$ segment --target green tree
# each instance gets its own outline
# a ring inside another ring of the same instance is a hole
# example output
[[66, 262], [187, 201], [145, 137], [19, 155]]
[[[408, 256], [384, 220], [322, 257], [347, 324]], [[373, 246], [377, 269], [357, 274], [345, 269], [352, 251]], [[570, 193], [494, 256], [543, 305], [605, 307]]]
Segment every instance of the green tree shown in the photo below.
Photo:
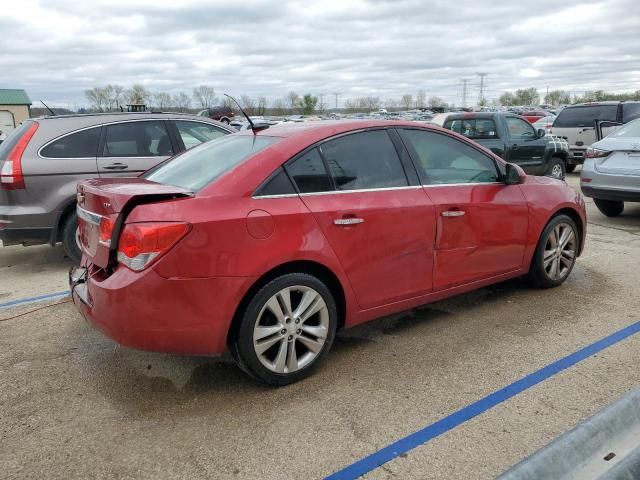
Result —
[[547, 104], [556, 105], [567, 104], [571, 103], [571, 97], [568, 91], [562, 90], [551, 90], [544, 98], [544, 102]]
[[510, 92], [505, 92], [499, 97], [499, 101], [502, 106], [511, 106], [516, 104], [516, 98], [514, 94]]
[[540, 98], [536, 88], [529, 88], [525, 89], [520, 89], [516, 90], [515, 94], [516, 100], [516, 104], [525, 106], [528, 105], [534, 105], [539, 103]]
[[318, 102], [318, 98], [308, 93], [303, 96], [299, 101], [299, 107], [304, 115], [310, 115], [314, 112]]

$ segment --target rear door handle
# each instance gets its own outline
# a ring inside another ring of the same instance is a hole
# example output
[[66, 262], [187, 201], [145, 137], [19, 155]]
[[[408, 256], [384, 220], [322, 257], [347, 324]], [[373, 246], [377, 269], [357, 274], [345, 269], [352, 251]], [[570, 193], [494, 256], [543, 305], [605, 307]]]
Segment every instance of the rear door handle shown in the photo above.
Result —
[[350, 217], [345, 217], [347, 218], [334, 219], [334, 224], [340, 226], [346, 226], [360, 224], [364, 222], [364, 218]]
[[451, 210], [447, 211], [444, 211], [440, 214], [444, 217], [457, 217], [464, 216], [466, 212], [461, 210]]
[[128, 165], [120, 163], [115, 163], [104, 167], [105, 170], [123, 170], [128, 168]]

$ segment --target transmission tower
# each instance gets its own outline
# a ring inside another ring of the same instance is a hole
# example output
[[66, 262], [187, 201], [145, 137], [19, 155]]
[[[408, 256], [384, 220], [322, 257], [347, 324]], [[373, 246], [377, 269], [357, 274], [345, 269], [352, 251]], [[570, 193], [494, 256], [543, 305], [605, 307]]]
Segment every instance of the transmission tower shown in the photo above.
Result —
[[484, 98], [484, 79], [488, 74], [483, 72], [479, 72], [476, 74], [480, 77], [479, 98], [478, 103], [479, 105], [483, 102]]
[[338, 107], [338, 98], [340, 94], [339, 92], [335, 92], [331, 94], [333, 94], [335, 98], [335, 108], [337, 111]]
[[466, 107], [467, 91], [467, 85], [469, 81], [469, 79], [461, 79], [462, 83], [462, 107], [464, 108]]

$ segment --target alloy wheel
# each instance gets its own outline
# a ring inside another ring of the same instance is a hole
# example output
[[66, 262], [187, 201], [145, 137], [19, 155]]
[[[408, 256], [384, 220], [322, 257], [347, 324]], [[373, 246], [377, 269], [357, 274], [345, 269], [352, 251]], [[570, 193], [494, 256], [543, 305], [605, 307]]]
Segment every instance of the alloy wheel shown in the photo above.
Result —
[[567, 276], [571, 269], [575, 261], [577, 248], [576, 236], [573, 228], [568, 223], [560, 223], [553, 228], [548, 236], [545, 244], [543, 262], [544, 271], [549, 278], [553, 280], [560, 280]]
[[551, 171], [551, 175], [556, 178], [562, 178], [563, 174], [562, 166], [559, 164], [554, 164]]
[[329, 311], [324, 299], [317, 291], [308, 286], [294, 285], [281, 290], [271, 297], [262, 308], [255, 323], [253, 335], [253, 344], [254, 350], [261, 364], [271, 371], [280, 374], [289, 374], [310, 365], [321, 353], [329, 331]]

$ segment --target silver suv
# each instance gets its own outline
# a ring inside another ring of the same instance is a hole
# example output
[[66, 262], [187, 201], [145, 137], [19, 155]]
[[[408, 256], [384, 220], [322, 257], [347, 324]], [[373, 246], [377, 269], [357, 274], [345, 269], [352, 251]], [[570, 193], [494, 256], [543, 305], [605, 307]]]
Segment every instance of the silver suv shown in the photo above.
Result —
[[555, 136], [565, 138], [569, 145], [570, 152], [566, 162], [566, 172], [573, 172], [578, 164], [583, 164], [585, 157], [585, 153], [588, 147], [597, 140], [595, 129], [595, 121], [614, 124], [623, 124], [640, 117], [640, 102], [628, 101], [623, 102], [615, 101], [588, 103], [569, 106], [563, 109], [554, 120], [550, 133]]
[[106, 114], [54, 116], [27, 120], [14, 130], [0, 146], [0, 238], [4, 245], [19, 244], [27, 245], [62, 242], [67, 255], [77, 261], [81, 254], [77, 240], [76, 185], [79, 180], [96, 177], [136, 176], [175, 154], [201, 143], [236, 131], [231, 127], [204, 117], [174, 113], [118, 113]]

